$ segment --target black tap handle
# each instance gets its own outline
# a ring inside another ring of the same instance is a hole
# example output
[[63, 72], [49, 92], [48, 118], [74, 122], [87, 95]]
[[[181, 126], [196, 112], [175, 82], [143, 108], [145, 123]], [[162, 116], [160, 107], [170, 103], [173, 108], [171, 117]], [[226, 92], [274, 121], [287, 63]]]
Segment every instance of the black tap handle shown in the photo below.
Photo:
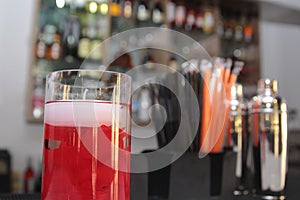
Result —
[[224, 153], [222, 152], [220, 153], [211, 153], [209, 154], [210, 160], [210, 195], [213, 196], [217, 196], [221, 195], [222, 188], [223, 170], [223, 163]]

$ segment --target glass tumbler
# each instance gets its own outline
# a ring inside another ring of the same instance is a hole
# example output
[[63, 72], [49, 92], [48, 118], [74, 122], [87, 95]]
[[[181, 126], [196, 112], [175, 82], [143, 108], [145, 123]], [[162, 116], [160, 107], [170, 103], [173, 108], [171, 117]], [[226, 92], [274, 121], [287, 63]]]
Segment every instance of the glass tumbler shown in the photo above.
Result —
[[67, 199], [76, 200], [87, 200], [91, 199], [108, 200], [130, 200], [130, 155], [131, 145], [130, 138], [131, 120], [130, 116], [131, 106], [131, 77], [125, 74], [107, 71], [87, 70], [64, 70], [50, 73], [47, 77], [45, 103], [43, 156], [42, 191], [42, 200], [63, 200]]

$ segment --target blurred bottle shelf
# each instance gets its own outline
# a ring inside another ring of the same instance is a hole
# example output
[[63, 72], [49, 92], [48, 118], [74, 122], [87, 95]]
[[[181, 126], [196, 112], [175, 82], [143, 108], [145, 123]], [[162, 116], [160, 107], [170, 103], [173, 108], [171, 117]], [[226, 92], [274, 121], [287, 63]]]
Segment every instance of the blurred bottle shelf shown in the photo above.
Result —
[[[141, 27], [165, 27], [182, 33], [199, 42], [211, 56], [231, 57], [238, 60], [246, 61], [246, 67], [239, 81], [249, 85], [255, 84], [260, 77], [259, 56], [259, 29], [258, 31], [259, 9], [257, 3], [243, 0], [194, 0], [190, 1], [174, 0], [154, 0], [150, 1], [138, 0], [84, 0], [80, 1], [60, 0], [54, 1], [36, 0], [36, 8], [32, 47], [32, 58], [28, 88], [27, 108], [26, 116], [28, 122], [43, 122], [43, 110], [45, 79], [47, 73], [62, 69], [79, 68], [102, 69], [107, 64], [106, 60], [110, 57], [116, 58], [126, 51], [126, 45], [99, 47], [100, 43], [109, 37], [123, 31]], [[183, 62], [182, 58], [167, 52], [163, 53], [145, 50], [129, 53], [130, 58], [126, 65], [134, 66], [147, 63], [144, 59], [149, 52], [151, 53], [154, 61], [163, 64], [168, 64], [170, 60], [175, 58], [179, 63]], [[115, 55], [110, 55], [113, 49], [117, 49]], [[168, 38], [168, 43], [173, 43], [172, 38]], [[111, 69], [121, 69], [114, 65]], [[126, 67], [122, 71], [126, 71]]]

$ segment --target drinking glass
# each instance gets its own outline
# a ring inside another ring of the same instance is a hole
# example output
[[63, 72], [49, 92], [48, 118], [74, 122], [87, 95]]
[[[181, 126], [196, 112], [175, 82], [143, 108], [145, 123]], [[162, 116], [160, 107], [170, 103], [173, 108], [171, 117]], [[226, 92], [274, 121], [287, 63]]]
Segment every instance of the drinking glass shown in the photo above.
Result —
[[63, 200], [67, 199], [76, 200], [87, 200], [91, 199], [110, 200], [130, 200], [130, 152], [131, 148], [130, 137], [131, 119], [130, 121], [131, 101], [131, 79], [128, 75], [115, 72], [91, 70], [64, 70], [50, 73], [47, 77], [45, 103], [44, 130], [43, 159], [42, 190], [42, 200]]

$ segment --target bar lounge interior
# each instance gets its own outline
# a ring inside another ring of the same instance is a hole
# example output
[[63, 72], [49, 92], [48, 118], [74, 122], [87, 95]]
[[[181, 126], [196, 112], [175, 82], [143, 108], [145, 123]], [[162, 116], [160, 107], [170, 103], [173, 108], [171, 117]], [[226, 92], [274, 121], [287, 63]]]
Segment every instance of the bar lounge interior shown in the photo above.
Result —
[[[183, 200], [206, 199], [299, 199], [300, 171], [300, 95], [297, 88], [300, 43], [300, 3], [296, 0], [196, 0], [187, 1], [178, 0], [34, 0], [30, 1], [2, 1], [0, 8], [0, 38], [3, 49], [0, 54], [2, 65], [0, 96], [1, 117], [0, 142], [0, 199], [41, 199], [42, 177], [45, 168], [43, 164], [45, 99], [46, 75], [54, 71], [75, 69], [96, 70], [106, 70], [126, 73], [132, 77], [131, 120], [131, 155], [130, 194], [126, 197], [103, 198], [95, 196], [90, 199], [158, 199]], [[157, 165], [149, 158], [161, 149], [158, 156], [163, 162]], [[137, 164], [134, 155], [145, 155]], [[132, 170], [144, 166], [150, 170]], [[168, 149], [169, 144], [173, 144], [176, 151]], [[42, 195], [42, 199], [52, 199], [46, 195]]]

